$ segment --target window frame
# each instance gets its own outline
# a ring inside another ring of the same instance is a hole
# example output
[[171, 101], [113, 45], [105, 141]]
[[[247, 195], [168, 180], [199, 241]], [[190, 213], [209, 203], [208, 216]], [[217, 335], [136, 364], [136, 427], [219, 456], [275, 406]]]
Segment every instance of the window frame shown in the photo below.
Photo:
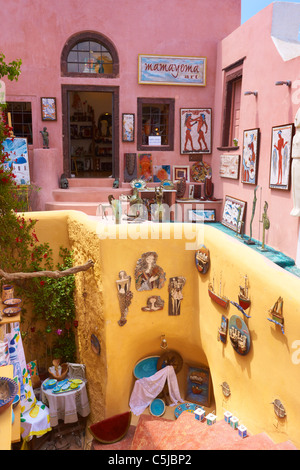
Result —
[[[33, 117], [32, 102], [28, 100], [26, 101], [9, 100], [6, 104], [7, 105], [4, 111], [7, 118], [9, 112], [11, 114], [11, 118], [13, 130], [15, 137], [22, 138], [26, 138], [28, 145], [33, 145]], [[21, 134], [16, 130], [16, 126], [21, 126], [24, 132], [24, 126], [28, 126], [29, 131], [31, 129], [32, 130], [25, 135], [23, 131]], [[24, 114], [31, 116], [31, 122], [24, 122]], [[21, 116], [21, 122], [15, 122], [15, 115], [18, 114]], [[28, 104], [30, 105], [30, 111], [25, 111], [22, 106]], [[21, 105], [22, 107], [19, 111], [13, 108], [17, 105]], [[12, 110], [9, 109], [9, 105], [12, 105]]]
[[[61, 55], [61, 72], [62, 76], [74, 77], [107, 78], [116, 78], [119, 74], [119, 59], [117, 51], [115, 47], [111, 41], [106, 37], [102, 34], [88, 31], [84, 32], [78, 33], [73, 36], [66, 42]], [[112, 73], [100, 73], [102, 74], [94, 73], [68, 72], [68, 56], [71, 50], [78, 44], [86, 41], [90, 41], [99, 43], [104, 46], [111, 55], [113, 61], [112, 64]]]
[[221, 146], [217, 148], [220, 150], [235, 150], [239, 148], [239, 146], [233, 146], [229, 141], [232, 131], [232, 121], [233, 101], [233, 97], [234, 81], [242, 80], [243, 74], [243, 66], [244, 58], [229, 66], [224, 69], [224, 90], [223, 113], [222, 131], [221, 140]]
[[[175, 104], [175, 98], [144, 98], [137, 98], [137, 149], [145, 151], [174, 151], [174, 126]], [[150, 106], [159, 105], [162, 104], [169, 104], [169, 111], [168, 136], [168, 145], [159, 145], [155, 146], [147, 145], [143, 144], [142, 139], [142, 123], [143, 109], [143, 105], [148, 105]]]

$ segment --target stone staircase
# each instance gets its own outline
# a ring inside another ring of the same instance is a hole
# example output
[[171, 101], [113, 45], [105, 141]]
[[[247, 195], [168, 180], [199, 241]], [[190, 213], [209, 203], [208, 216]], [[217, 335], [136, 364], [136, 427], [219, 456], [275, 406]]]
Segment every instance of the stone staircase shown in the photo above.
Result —
[[77, 210], [86, 213], [87, 215], [96, 216], [97, 207], [98, 207], [100, 203], [108, 203], [108, 196], [112, 194], [117, 198], [122, 194], [127, 195], [132, 194], [132, 189], [129, 183], [123, 183], [121, 188], [113, 188], [114, 179], [112, 178], [91, 179], [85, 178], [69, 178], [69, 189], [56, 189], [52, 191], [53, 201], [45, 202], [45, 210]]
[[264, 432], [256, 435], [249, 435], [244, 438], [240, 437], [238, 431], [232, 428], [225, 420], [221, 420], [212, 425], [207, 425], [206, 420], [202, 422], [195, 419], [195, 414], [185, 411], [175, 421], [162, 418], [158, 418], [144, 414], [140, 416], [136, 426], [130, 426], [128, 433], [122, 440], [116, 443], [105, 445], [93, 440], [92, 445], [92, 450], [129, 450], [133, 451], [148, 450], [183, 450], [187, 451], [198, 450], [297, 450], [293, 443], [289, 441], [277, 444]]

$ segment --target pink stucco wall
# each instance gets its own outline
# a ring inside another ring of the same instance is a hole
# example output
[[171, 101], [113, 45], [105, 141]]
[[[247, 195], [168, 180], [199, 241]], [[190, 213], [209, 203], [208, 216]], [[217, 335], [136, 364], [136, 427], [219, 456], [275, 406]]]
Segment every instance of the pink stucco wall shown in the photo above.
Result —
[[[153, 164], [188, 164], [188, 156], [179, 156], [179, 107], [213, 107], [215, 87], [215, 71], [218, 42], [240, 25], [240, 0], [191, 0], [187, 2], [180, 0], [54, 0], [15, 0], [7, 3], [1, 13], [1, 50], [5, 53], [7, 60], [22, 58], [22, 75], [17, 83], [7, 84], [7, 101], [20, 100], [31, 100], [33, 110], [33, 147], [38, 148], [42, 146], [40, 131], [43, 124], [40, 117], [40, 96], [57, 97], [58, 121], [46, 124], [50, 135], [50, 146], [58, 149], [58, 158], [57, 165], [62, 172], [62, 135], [61, 84], [97, 85], [120, 86], [120, 103], [119, 116], [123, 113], [137, 113], [137, 97], [160, 97], [175, 98], [175, 139], [173, 152], [152, 152]], [[77, 33], [88, 30], [99, 32], [110, 39], [118, 51], [120, 62], [120, 77], [114, 79], [76, 78], [61, 77], [60, 60], [62, 50], [68, 38]], [[138, 56], [141, 52], [145, 54], [207, 56], [207, 87], [152, 86], [138, 85]], [[123, 173], [122, 163], [124, 152], [137, 152], [135, 144], [122, 143], [120, 137], [120, 177]], [[34, 161], [31, 162], [34, 171]]]
[[[255, 186], [241, 183], [241, 178], [237, 180], [232, 180], [219, 177], [219, 155], [227, 152], [215, 150], [221, 144], [223, 83], [224, 75], [222, 69], [227, 67], [244, 57], [239, 135], [239, 149], [231, 153], [242, 154], [243, 130], [259, 128], [261, 132], [257, 182], [258, 186], [256, 210], [252, 227], [253, 231], [252, 237], [262, 241], [262, 231], [261, 216], [265, 200], [269, 203], [268, 213], [271, 225], [266, 234], [266, 243], [275, 248], [279, 249], [291, 257], [296, 258], [299, 226], [299, 219], [289, 215], [293, 206], [292, 192], [269, 188], [269, 177], [272, 127], [285, 124], [293, 123], [300, 103], [295, 86], [299, 86], [299, 71], [300, 57], [284, 62], [272, 41], [271, 34], [273, 5], [270, 5], [237, 29], [219, 44], [218, 54], [215, 103], [215, 118], [214, 139], [215, 149], [212, 161], [213, 172], [217, 195], [221, 197], [228, 195], [246, 201], [248, 206], [246, 220], [245, 232], [249, 235], [249, 227]], [[281, 80], [292, 80], [292, 86], [275, 86], [275, 82]], [[257, 99], [253, 95], [244, 97], [244, 91], [258, 91]]]

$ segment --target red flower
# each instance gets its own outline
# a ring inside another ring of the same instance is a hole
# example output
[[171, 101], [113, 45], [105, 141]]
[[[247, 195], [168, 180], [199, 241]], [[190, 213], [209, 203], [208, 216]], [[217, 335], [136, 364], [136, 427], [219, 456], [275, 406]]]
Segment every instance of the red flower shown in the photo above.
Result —
[[45, 281], [40, 281], [40, 285], [43, 287], [45, 285]]

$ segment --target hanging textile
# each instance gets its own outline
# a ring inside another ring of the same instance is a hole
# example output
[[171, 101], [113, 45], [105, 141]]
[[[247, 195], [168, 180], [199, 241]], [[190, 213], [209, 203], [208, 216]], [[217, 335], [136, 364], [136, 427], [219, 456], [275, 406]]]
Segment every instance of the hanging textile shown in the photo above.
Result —
[[157, 372], [152, 376], [143, 378], [136, 381], [130, 398], [129, 405], [132, 412], [137, 416], [143, 413], [143, 412], [150, 404], [154, 398], [156, 398], [163, 389], [166, 381], [169, 389], [169, 395], [173, 405], [184, 402], [180, 395], [177, 379], [173, 366], [166, 366], [166, 367]]
[[28, 371], [25, 356], [19, 325], [17, 322], [11, 325], [11, 332], [6, 334], [6, 338], [9, 343], [9, 350], [10, 362], [13, 366], [14, 377], [18, 377], [20, 385], [21, 420], [21, 435], [23, 440], [30, 440], [34, 435], [38, 437], [46, 433], [51, 430], [48, 408], [41, 402], [37, 402], [33, 389], [30, 374]]

